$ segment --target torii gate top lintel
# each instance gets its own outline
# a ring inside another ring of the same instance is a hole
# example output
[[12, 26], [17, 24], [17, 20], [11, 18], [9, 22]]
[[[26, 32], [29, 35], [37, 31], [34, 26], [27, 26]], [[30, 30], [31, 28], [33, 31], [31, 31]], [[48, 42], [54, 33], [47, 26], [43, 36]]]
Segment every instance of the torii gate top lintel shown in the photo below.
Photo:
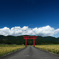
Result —
[[36, 36], [23, 36], [25, 40], [26, 39], [36, 39], [38, 37]]
[[35, 46], [35, 39], [38, 37], [36, 36], [23, 36], [25, 40], [25, 46], [27, 46], [27, 39], [33, 39], [33, 46]]

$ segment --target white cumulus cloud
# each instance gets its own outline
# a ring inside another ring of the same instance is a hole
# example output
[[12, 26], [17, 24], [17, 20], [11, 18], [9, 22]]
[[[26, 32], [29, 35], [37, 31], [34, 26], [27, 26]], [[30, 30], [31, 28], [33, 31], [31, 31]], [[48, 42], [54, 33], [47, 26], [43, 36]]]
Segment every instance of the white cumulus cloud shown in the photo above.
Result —
[[59, 27], [58, 29], [54, 29], [54, 28], [48, 25], [47, 26], [36, 28], [38, 27], [32, 28], [27, 27], [29, 26], [22, 26], [24, 27], [16, 26], [11, 28], [11, 29], [7, 27], [1, 28], [0, 29], [0, 35], [8, 36], [9, 35], [17, 36], [24, 35], [30, 35], [43, 36], [53, 36], [59, 33]]

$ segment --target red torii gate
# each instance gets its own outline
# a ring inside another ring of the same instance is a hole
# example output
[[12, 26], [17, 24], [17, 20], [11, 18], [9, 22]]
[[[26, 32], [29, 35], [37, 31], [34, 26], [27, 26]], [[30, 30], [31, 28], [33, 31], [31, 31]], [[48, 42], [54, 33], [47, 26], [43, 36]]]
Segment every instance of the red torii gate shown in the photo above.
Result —
[[33, 39], [33, 46], [35, 46], [35, 39], [38, 37], [36, 36], [23, 36], [25, 40], [25, 46], [27, 46], [27, 39]]

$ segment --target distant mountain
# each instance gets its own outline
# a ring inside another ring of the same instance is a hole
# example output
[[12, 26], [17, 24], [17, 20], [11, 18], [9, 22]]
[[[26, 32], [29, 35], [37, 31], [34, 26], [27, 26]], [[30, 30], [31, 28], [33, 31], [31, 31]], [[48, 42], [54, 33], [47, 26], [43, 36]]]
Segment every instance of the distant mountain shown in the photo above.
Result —
[[[25, 38], [24, 40], [23, 36], [29, 36], [29, 35], [17, 36], [6, 36], [0, 35], [0, 44], [25, 44]], [[59, 38], [57, 38], [50, 36], [45, 37], [39, 36], [37, 36], [37, 39], [35, 41], [36, 44], [59, 44]], [[27, 40], [27, 44], [33, 44], [33, 41], [34, 40]], [[31, 41], [32, 43], [30, 43]]]

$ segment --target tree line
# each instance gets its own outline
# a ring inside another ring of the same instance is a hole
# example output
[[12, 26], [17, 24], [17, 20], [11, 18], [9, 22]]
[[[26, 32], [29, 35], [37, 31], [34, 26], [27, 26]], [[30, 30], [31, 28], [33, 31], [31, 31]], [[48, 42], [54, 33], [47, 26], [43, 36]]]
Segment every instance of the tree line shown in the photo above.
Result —
[[[23, 36], [6, 36], [0, 35], [0, 44], [19, 44], [20, 45], [25, 44], [25, 38], [24, 40]], [[57, 38], [49, 36], [46, 37], [38, 36], [36, 40], [35, 41], [36, 46], [37, 45], [42, 44], [59, 44], [59, 38]], [[30, 45], [34, 44], [33, 43], [33, 40], [29, 40], [31, 39], [27, 40], [27, 44]]]

